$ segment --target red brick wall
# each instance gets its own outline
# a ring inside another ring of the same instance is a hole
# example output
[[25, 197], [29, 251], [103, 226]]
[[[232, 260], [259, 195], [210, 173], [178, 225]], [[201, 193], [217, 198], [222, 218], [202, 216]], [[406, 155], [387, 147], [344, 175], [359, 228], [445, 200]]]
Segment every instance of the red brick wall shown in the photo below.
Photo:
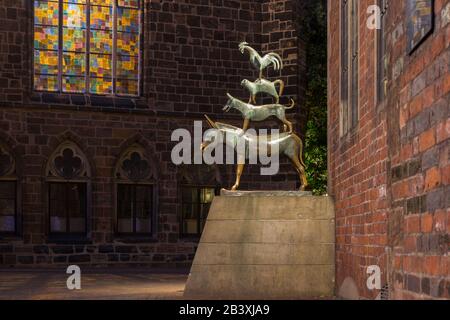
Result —
[[339, 1], [329, 1], [329, 163], [330, 175], [329, 188], [336, 201], [337, 229], [337, 289], [349, 277], [356, 283], [360, 297], [375, 298], [379, 292], [368, 290], [366, 284], [367, 277], [366, 270], [369, 265], [379, 265], [383, 273], [382, 278], [383, 284], [390, 284], [391, 298], [449, 298], [449, 260], [448, 256], [449, 234], [449, 151], [450, 59], [450, 5], [448, 0], [435, 0], [435, 32], [411, 55], [407, 54], [406, 41], [405, 1], [391, 1], [388, 17], [389, 87], [385, 103], [377, 104], [375, 97], [375, 32], [366, 28], [366, 8], [374, 2], [362, 0], [360, 4], [360, 81], [359, 102], [360, 118], [357, 128], [350, 134], [341, 138], [339, 134], [339, 67], [340, 48]]
[[[245, 100], [248, 94], [239, 86], [242, 78], [255, 79], [257, 74], [252, 68], [247, 57], [238, 52], [238, 44], [245, 40], [260, 51], [263, 36], [281, 32], [270, 39], [270, 46], [263, 49], [278, 51], [288, 63], [283, 73], [288, 81], [288, 94], [301, 101], [302, 90], [298, 90], [294, 79], [298, 57], [293, 51], [297, 46], [295, 24], [288, 22], [296, 17], [289, 3], [294, 1], [266, 1], [272, 3], [282, 3], [276, 10], [276, 16], [263, 14], [263, 7], [270, 11], [265, 3], [260, 1], [210, 0], [186, 0], [180, 1], [146, 0], [144, 5], [143, 96], [135, 99], [112, 98], [96, 96], [63, 94], [59, 95], [33, 92], [31, 80], [32, 68], [32, 0], [8, 1], [0, 3], [0, 141], [13, 149], [16, 157], [23, 165], [21, 169], [23, 236], [16, 239], [0, 239], [0, 265], [85, 263], [94, 265], [115, 264], [145, 264], [164, 266], [189, 266], [196, 248], [196, 241], [188, 241], [179, 237], [180, 200], [178, 196], [179, 170], [169, 159], [174, 143], [170, 142], [172, 130], [186, 128], [192, 131], [194, 120], [203, 120], [203, 113], [211, 114], [214, 119], [221, 119], [241, 126], [242, 121], [239, 115], [224, 115], [222, 111], [227, 91]], [[91, 162], [94, 170], [92, 181], [93, 195], [93, 240], [91, 244], [53, 244], [48, 242], [44, 222], [46, 218], [43, 183], [44, 167], [48, 157], [61, 142], [69, 138], [76, 142]], [[134, 243], [120, 241], [113, 235], [113, 168], [123, 149], [136, 140], [154, 155], [159, 169], [159, 221], [158, 240], [153, 243]], [[283, 162], [280, 175], [272, 177], [259, 177], [259, 167], [247, 167], [241, 189], [291, 189], [297, 186], [297, 175], [288, 163]], [[234, 169], [229, 167], [221, 169], [223, 187], [230, 187], [234, 181]], [[279, 27], [262, 32], [267, 19], [276, 19]], [[290, 41], [289, 50], [283, 50], [286, 41]], [[300, 111], [290, 116], [296, 121]]]

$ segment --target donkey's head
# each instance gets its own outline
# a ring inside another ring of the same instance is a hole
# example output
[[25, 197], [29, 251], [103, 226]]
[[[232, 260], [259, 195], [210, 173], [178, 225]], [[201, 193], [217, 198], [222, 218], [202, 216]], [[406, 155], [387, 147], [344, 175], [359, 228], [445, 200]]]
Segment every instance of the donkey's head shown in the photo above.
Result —
[[201, 146], [202, 152], [208, 147], [214, 147], [221, 143], [232, 144], [230, 141], [235, 141], [235, 137], [242, 137], [244, 133], [242, 129], [225, 123], [217, 122], [212, 121], [209, 117], [205, 115], [208, 123], [211, 129], [206, 132], [204, 136], [203, 142]]
[[202, 141], [201, 148], [202, 152], [204, 152], [207, 147], [215, 147], [220, 141], [220, 137], [222, 134], [221, 130], [219, 128], [215, 122], [211, 120], [208, 116], [205, 115], [206, 118], [209, 125], [211, 129], [206, 132], [204, 136], [203, 143]]

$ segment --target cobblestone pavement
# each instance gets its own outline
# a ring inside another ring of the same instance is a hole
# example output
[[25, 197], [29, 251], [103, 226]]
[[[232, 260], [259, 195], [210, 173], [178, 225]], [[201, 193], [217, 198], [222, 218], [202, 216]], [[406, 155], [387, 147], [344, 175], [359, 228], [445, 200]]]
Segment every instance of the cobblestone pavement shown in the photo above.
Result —
[[97, 300], [116, 299], [154, 299], [158, 300], [173, 299], [182, 299], [183, 292], [187, 278], [187, 271], [176, 272], [152, 271], [145, 269], [130, 269], [124, 270], [120, 269], [102, 270], [82, 270], [81, 281], [82, 290], [68, 290], [66, 284], [67, 279], [70, 275], [65, 273], [66, 269], [42, 270], [30, 270], [0, 269], [0, 300], [48, 300], [93, 299]]

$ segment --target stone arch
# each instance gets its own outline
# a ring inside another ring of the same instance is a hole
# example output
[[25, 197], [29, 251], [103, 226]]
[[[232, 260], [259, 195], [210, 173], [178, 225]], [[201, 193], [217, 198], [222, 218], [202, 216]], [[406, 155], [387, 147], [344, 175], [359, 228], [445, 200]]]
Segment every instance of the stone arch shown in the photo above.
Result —
[[84, 141], [74, 133], [69, 130], [56, 137], [52, 137], [50, 140], [48, 149], [42, 153], [45, 156], [46, 160], [43, 165], [43, 176], [47, 178], [48, 174], [49, 164], [52, 158], [65, 146], [67, 146], [75, 150], [77, 154], [83, 158], [85, 166], [88, 171], [88, 177], [95, 177], [95, 166], [92, 155]]
[[2, 132], [0, 139], [0, 169], [1, 195], [0, 204], [2, 212], [0, 216], [0, 233], [9, 235], [20, 236], [22, 232], [22, 220], [21, 181], [19, 172], [21, 167], [19, 158], [15, 151], [15, 143], [10, 137], [3, 133]]
[[133, 182], [140, 182], [147, 181], [151, 180], [156, 181], [158, 177], [158, 172], [155, 167], [152, 159], [148, 155], [144, 148], [138, 144], [133, 144], [125, 150], [119, 158], [116, 164], [114, 172], [114, 178], [118, 180], [127, 180]]
[[[137, 134], [128, 139], [121, 145], [114, 168], [113, 177], [117, 180], [142, 181], [150, 181], [148, 180], [158, 181], [160, 169], [159, 162], [156, 158], [153, 146], [140, 134]], [[141, 166], [138, 165], [140, 162]]]
[[[43, 176], [43, 189], [45, 220], [43, 225], [49, 237], [56, 240], [65, 240], [69, 239], [82, 240], [87, 240], [91, 238], [92, 234], [93, 203], [92, 192], [92, 188], [93, 164], [85, 153], [80, 140], [72, 133], [68, 131], [52, 141], [50, 145], [52, 149], [45, 162]], [[73, 208], [80, 209], [73, 214]]]
[[92, 171], [90, 162], [84, 153], [78, 145], [72, 141], [69, 140], [62, 143], [56, 148], [48, 159], [45, 170], [45, 177], [60, 178], [68, 180], [75, 179], [88, 179], [92, 177]]
[[[22, 176], [23, 166], [22, 158], [23, 152], [19, 149], [21, 149], [17, 142], [6, 133], [0, 131], [0, 154], [6, 154], [11, 155], [14, 168], [14, 172], [9, 173], [18, 178]], [[0, 168], [0, 176], [5, 175], [2, 174]]]
[[3, 144], [0, 140], [0, 178], [9, 178], [16, 177], [17, 175], [17, 167], [15, 154], [13, 152], [6, 144]]
[[[139, 134], [137, 134], [124, 142], [120, 148], [120, 152], [117, 157], [116, 163], [113, 169], [113, 175], [114, 185], [113, 189], [114, 229], [115, 234], [120, 237], [133, 237], [138, 236], [146, 238], [157, 238], [159, 218], [159, 167], [154, 155], [154, 151], [150, 143]], [[139, 216], [135, 210], [138, 206], [137, 201], [145, 207], [147, 215], [143, 216]], [[124, 208], [131, 208], [131, 216], [122, 213], [129, 209]], [[138, 194], [145, 194], [144, 198], [138, 199]]]

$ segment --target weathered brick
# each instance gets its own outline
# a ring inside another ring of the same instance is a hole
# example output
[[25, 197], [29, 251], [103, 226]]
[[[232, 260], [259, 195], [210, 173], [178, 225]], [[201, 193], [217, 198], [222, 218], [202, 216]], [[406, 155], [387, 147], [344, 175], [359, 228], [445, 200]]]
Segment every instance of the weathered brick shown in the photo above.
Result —
[[33, 264], [34, 262], [34, 257], [32, 256], [17, 256], [17, 260], [19, 264]]
[[422, 278], [421, 287], [422, 293], [428, 295], [430, 295], [431, 292], [430, 287], [430, 279], [428, 278]]
[[407, 275], [406, 282], [407, 288], [408, 290], [416, 293], [420, 293], [421, 291], [421, 282], [420, 278], [417, 277], [412, 275]]
[[99, 253], [113, 253], [114, 251], [114, 246], [110, 245], [100, 245], [98, 248]]
[[53, 262], [56, 263], [66, 263], [67, 261], [67, 256], [54, 256], [53, 258]]
[[49, 253], [49, 249], [48, 246], [34, 246], [33, 248], [33, 252], [39, 254], [47, 254]]
[[91, 260], [91, 255], [87, 254], [83, 254], [81, 255], [73, 255], [69, 256], [69, 263], [81, 263], [90, 262]]
[[0, 253], [13, 253], [13, 246], [11, 245], [0, 245]]
[[433, 212], [439, 209], [440, 209], [444, 208], [445, 204], [446, 195], [443, 188], [440, 189], [431, 191], [428, 193], [426, 203], [427, 201], [427, 208], [429, 212]]
[[73, 246], [66, 245], [64, 246], [55, 246], [51, 247], [51, 251], [56, 254], [72, 254], [74, 252], [73, 247]]
[[137, 253], [138, 251], [136, 246], [116, 246], [115, 251], [115, 252], [120, 253]]
[[425, 179], [425, 190], [426, 192], [436, 188], [440, 186], [441, 182], [441, 172], [439, 168], [435, 167], [430, 169], [424, 174], [426, 174]]

